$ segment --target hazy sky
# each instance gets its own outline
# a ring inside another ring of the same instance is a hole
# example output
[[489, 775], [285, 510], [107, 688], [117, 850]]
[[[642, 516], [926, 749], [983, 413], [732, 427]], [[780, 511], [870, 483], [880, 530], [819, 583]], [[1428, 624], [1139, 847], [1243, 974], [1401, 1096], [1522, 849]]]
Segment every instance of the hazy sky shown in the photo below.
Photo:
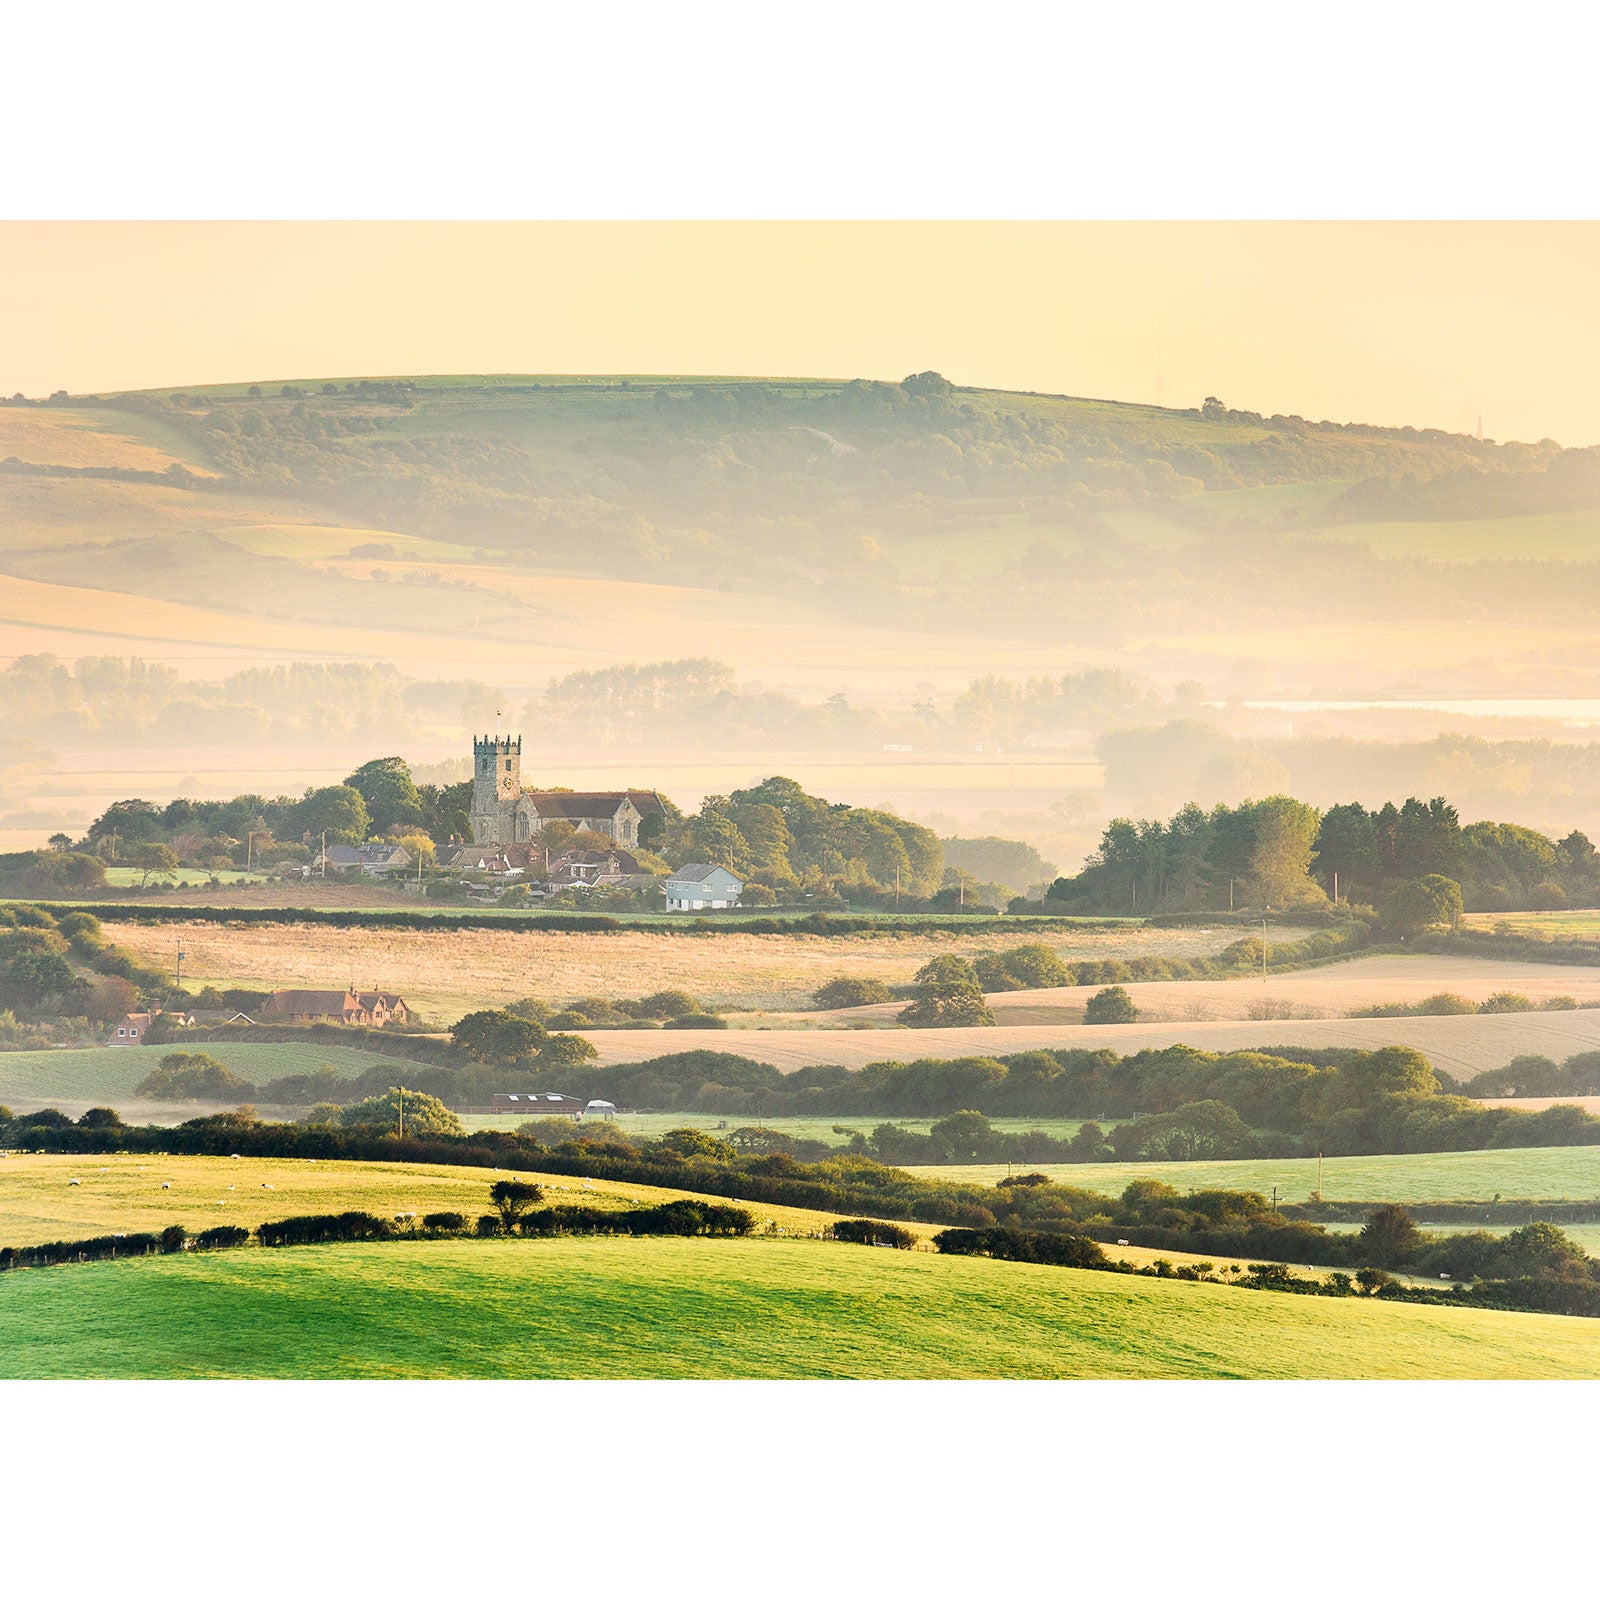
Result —
[[1473, 431], [1480, 414], [1487, 436], [1600, 443], [1600, 314], [1600, 223], [17, 223], [0, 223], [0, 390], [39, 393], [291, 378], [448, 372], [757, 374], [895, 378], [930, 367], [961, 383], [1193, 406], [1210, 393], [1241, 409]]

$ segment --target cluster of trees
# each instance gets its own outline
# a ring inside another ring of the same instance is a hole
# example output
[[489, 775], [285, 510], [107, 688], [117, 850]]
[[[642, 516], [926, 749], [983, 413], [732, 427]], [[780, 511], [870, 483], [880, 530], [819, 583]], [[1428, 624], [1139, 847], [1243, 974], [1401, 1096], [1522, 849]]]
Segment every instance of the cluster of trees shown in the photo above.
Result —
[[34, 1024], [49, 1020], [68, 1030], [111, 1025], [153, 995], [164, 995], [170, 988], [169, 976], [145, 965], [105, 939], [100, 922], [86, 911], [56, 913], [36, 905], [0, 906], [0, 1003], [10, 1011], [12, 1031], [26, 1033], [14, 1021], [19, 1016]]
[[[137, 798], [117, 801], [91, 823], [80, 841], [58, 834], [50, 850], [0, 858], [0, 871], [18, 883], [88, 892], [104, 886], [106, 864], [135, 865], [147, 880], [189, 865], [208, 870], [307, 863], [322, 844], [394, 841], [427, 868], [451, 841], [469, 837], [472, 782], [417, 784], [405, 759], [392, 755], [365, 762], [339, 784], [307, 789], [301, 797], [241, 795], [227, 801], [174, 800], [163, 807]], [[931, 830], [886, 812], [825, 801], [784, 776], [724, 796], [708, 796], [695, 814], [685, 815], [664, 799], [664, 815], [646, 818], [637, 853], [644, 870], [662, 872], [691, 860], [723, 865], [746, 881], [745, 904], [761, 905], [804, 898], [822, 904], [851, 901], [945, 911], [971, 902], [964, 889], [971, 876], [945, 869], [941, 842]], [[546, 824], [538, 838], [556, 854], [570, 848], [610, 848], [611, 841], [558, 820]]]
[[745, 904], [845, 895], [854, 903], [893, 904], [897, 896], [906, 909], [948, 909], [958, 898], [956, 890], [941, 891], [945, 870], [942, 844], [931, 830], [884, 811], [829, 802], [809, 794], [791, 778], [775, 776], [726, 796], [708, 796], [696, 814], [687, 817], [671, 812], [659, 827], [641, 831], [641, 840], [673, 866], [695, 859], [723, 866], [746, 882]]
[[[1254, 1192], [1200, 1191], [1181, 1197], [1171, 1186], [1141, 1179], [1080, 1223], [1081, 1233], [1008, 1225], [947, 1230], [934, 1238], [939, 1251], [1037, 1263], [1237, 1284], [1242, 1287], [1338, 1297], [1356, 1295], [1590, 1316], [1600, 1315], [1600, 1265], [1555, 1226], [1537, 1222], [1500, 1237], [1483, 1232], [1427, 1238], [1401, 1205], [1377, 1206], [1358, 1234], [1335, 1234], [1313, 1221], [1288, 1220]], [[1106, 1257], [1098, 1242], [1116, 1238], [1142, 1246], [1258, 1259], [1242, 1269], [1233, 1261], [1220, 1273], [1208, 1260], [1180, 1267], [1159, 1260], [1143, 1270]], [[1404, 1285], [1390, 1275], [1394, 1269], [1455, 1280], [1448, 1292]], [[1355, 1274], [1337, 1270], [1320, 1279], [1289, 1274], [1284, 1263], [1359, 1267]], [[1051, 1189], [1039, 1174], [1012, 1181]], [[1081, 1192], [1075, 1192], [1076, 1210], [1083, 1210]]]
[[1569, 1056], [1559, 1064], [1547, 1057], [1536, 1054], [1521, 1054], [1504, 1067], [1481, 1074], [1472, 1080], [1472, 1091], [1478, 1098], [1508, 1097], [1600, 1096], [1600, 1051], [1586, 1051]]
[[1414, 933], [1435, 923], [1453, 924], [1462, 910], [1487, 911], [1525, 906], [1544, 909], [1600, 902], [1600, 855], [1584, 834], [1574, 831], [1558, 841], [1514, 824], [1482, 822], [1462, 826], [1455, 808], [1443, 797], [1408, 799], [1369, 810], [1356, 801], [1322, 811], [1281, 794], [1267, 799], [1205, 809], [1191, 802], [1167, 821], [1116, 819], [1105, 829], [1099, 847], [1076, 876], [1055, 879], [1046, 897], [1065, 909], [1121, 913], [1211, 911], [1235, 907], [1305, 908], [1326, 905], [1336, 888], [1340, 903], [1377, 905], [1396, 931]]

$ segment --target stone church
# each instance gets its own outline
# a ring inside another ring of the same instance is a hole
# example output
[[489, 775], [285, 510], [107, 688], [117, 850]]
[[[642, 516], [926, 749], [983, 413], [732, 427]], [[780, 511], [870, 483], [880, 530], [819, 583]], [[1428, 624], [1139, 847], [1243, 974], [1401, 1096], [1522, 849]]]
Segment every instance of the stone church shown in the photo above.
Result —
[[639, 847], [639, 829], [646, 818], [664, 816], [663, 804], [656, 792], [630, 790], [595, 792], [524, 789], [521, 771], [522, 740], [520, 736], [474, 738], [474, 787], [470, 817], [473, 845], [512, 844], [529, 842], [546, 823], [560, 820], [605, 836], [627, 849]]

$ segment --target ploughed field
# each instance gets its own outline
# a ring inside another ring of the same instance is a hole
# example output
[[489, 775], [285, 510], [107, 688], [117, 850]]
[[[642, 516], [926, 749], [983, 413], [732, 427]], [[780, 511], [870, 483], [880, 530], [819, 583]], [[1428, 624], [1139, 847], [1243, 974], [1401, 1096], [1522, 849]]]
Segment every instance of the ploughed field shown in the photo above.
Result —
[[1471, 1378], [1591, 1377], [1600, 1365], [1600, 1323], [1575, 1318], [1294, 1296], [1210, 1285], [800, 1240], [698, 1240], [607, 1237], [348, 1245], [177, 1255], [17, 1272], [0, 1278], [1, 1377], [910, 1378]]
[[[1412, 1004], [1445, 991], [1479, 1003], [1502, 991], [1523, 995], [1537, 1004], [1558, 996], [1600, 1006], [1600, 968], [1452, 956], [1383, 954], [1360, 957], [1302, 971], [1214, 980], [1131, 982], [1124, 985], [1148, 1022], [1341, 1018], [1355, 1010], [1383, 1004]], [[1081, 1021], [1086, 1001], [1104, 985], [991, 993], [987, 1002], [999, 1022], [1011, 1025], [1037, 1025]], [[892, 1022], [903, 1003], [797, 1015], [782, 1020], [797, 1023]]]
[[447, 1024], [468, 1011], [530, 995], [559, 1003], [589, 994], [634, 999], [665, 988], [685, 989], [706, 1005], [781, 1011], [803, 1008], [814, 990], [836, 976], [861, 976], [904, 985], [932, 955], [951, 953], [967, 957], [1045, 941], [1067, 961], [1213, 955], [1241, 936], [1238, 928], [1064, 928], [1035, 932], [1006, 932], [998, 924], [913, 934], [887, 930], [842, 936], [626, 931], [610, 933], [520, 932], [495, 928], [445, 931], [273, 924], [232, 927], [202, 922], [108, 923], [115, 942], [160, 965], [167, 962], [180, 936], [186, 949], [185, 980], [189, 987], [342, 988], [351, 982], [400, 992], [429, 1022]]

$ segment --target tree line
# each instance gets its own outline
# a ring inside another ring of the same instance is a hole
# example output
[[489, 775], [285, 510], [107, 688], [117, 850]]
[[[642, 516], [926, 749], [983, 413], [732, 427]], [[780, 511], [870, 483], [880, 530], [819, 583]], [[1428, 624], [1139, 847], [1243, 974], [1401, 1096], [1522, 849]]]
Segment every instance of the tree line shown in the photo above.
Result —
[[[1395, 894], [1420, 880], [1447, 880], [1458, 887], [1460, 906], [1469, 912], [1600, 904], [1600, 855], [1584, 833], [1574, 830], [1558, 841], [1512, 823], [1481, 822], [1462, 825], [1455, 807], [1441, 795], [1425, 801], [1414, 796], [1374, 808], [1351, 802], [1320, 810], [1283, 794], [1230, 806], [1186, 805], [1168, 820], [1112, 820], [1081, 872], [1052, 882], [1046, 900], [1066, 910], [1131, 913], [1210, 911], [1246, 906], [1285, 909], [1326, 906], [1336, 890], [1340, 904], [1384, 907]], [[1401, 915], [1402, 931], [1421, 931]]]

